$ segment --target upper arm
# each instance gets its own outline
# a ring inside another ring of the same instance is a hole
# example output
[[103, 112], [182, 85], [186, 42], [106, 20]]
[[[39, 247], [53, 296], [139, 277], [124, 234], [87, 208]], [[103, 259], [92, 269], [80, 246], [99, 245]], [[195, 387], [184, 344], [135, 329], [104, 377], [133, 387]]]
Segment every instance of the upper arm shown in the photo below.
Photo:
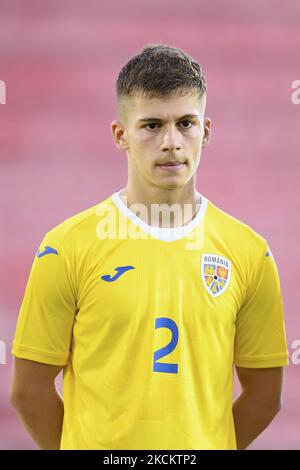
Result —
[[237, 315], [236, 322], [236, 327], [234, 361], [235, 365], [242, 368], [275, 368], [288, 365], [288, 352], [286, 339], [281, 290], [279, 276], [276, 264], [273, 256], [270, 256], [267, 244], [264, 244], [259, 257], [254, 258], [252, 263], [251, 274], [249, 276], [247, 294]]
[[237, 375], [243, 390], [255, 394], [259, 399], [264, 401], [267, 405], [280, 407], [283, 382], [283, 367], [267, 368], [245, 368], [236, 366]]
[[25, 359], [14, 357], [12, 377], [10, 391], [10, 401], [14, 404], [21, 402], [28, 395], [37, 395], [47, 388], [54, 387], [55, 379], [59, 373], [63, 368], [63, 366], [57, 366], [45, 364]]
[[20, 310], [12, 350], [12, 354], [17, 357], [44, 364], [63, 366], [67, 364], [70, 352], [74, 322], [77, 308], [76, 301], [75, 274], [62, 242], [54, 233], [48, 232], [41, 243], [39, 251], [35, 257], [27, 284]]

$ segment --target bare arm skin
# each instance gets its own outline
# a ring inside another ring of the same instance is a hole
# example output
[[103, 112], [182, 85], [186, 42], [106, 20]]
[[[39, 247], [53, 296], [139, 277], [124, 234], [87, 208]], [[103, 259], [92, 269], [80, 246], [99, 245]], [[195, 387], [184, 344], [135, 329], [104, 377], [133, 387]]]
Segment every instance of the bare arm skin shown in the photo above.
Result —
[[235, 400], [233, 406], [233, 413], [235, 425], [237, 445], [238, 450], [244, 449], [268, 426], [279, 411], [281, 407], [281, 399], [283, 380], [283, 367], [257, 369], [236, 367], [237, 374], [242, 388], [242, 392]]
[[55, 379], [63, 367], [61, 366], [53, 366], [14, 357], [13, 373], [10, 391], [10, 401], [18, 416], [33, 439], [41, 449], [50, 450], [60, 449], [60, 444], [64, 411], [63, 402], [55, 386]]
[[[64, 411], [63, 402], [55, 387], [55, 379], [63, 367], [47, 365], [24, 359], [14, 358], [13, 374], [10, 393], [10, 400], [18, 415], [30, 435], [40, 448], [49, 450], [60, 449], [60, 444]], [[283, 378], [283, 368], [275, 368], [257, 369], [236, 367], [237, 373], [242, 389], [241, 393], [234, 402], [233, 408], [237, 445], [237, 449], [244, 449], [269, 425], [280, 409]]]

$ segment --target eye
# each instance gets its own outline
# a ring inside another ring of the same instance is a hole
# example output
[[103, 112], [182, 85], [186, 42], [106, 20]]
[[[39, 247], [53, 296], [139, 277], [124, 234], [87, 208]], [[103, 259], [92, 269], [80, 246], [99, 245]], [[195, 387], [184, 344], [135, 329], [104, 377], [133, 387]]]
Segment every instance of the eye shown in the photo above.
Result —
[[[151, 123], [144, 126], [146, 128], [150, 126], [156, 126], [159, 124], [155, 123]], [[150, 129], [148, 130], [155, 130], [152, 128]]]
[[[189, 129], [192, 125], [193, 127], [193, 123], [191, 121], [185, 120], [180, 122], [180, 123], [184, 123], [189, 125], [191, 125], [187, 127], [185, 124], [183, 127], [185, 129]], [[155, 127], [148, 128], [150, 127], [148, 126], [159, 126], [159, 124], [155, 123], [150, 123], [144, 126], [144, 127], [149, 129], [147, 130], [155, 130]]]
[[[185, 123], [193, 125], [194, 124], [190, 121], [184, 120], [186, 121], [181, 121], [181, 123]], [[184, 126], [185, 129], [189, 129], [190, 127], [191, 126], [188, 127]]]

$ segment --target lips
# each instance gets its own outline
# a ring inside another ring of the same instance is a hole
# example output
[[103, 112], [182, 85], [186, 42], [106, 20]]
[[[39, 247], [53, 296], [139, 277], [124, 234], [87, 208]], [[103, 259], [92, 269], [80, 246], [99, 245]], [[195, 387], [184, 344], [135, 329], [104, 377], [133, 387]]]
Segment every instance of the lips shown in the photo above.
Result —
[[178, 171], [185, 167], [186, 163], [186, 161], [184, 162], [173, 161], [171, 162], [166, 162], [162, 164], [157, 164], [158, 168], [165, 171], [174, 172]]
[[186, 163], [186, 161], [182, 162], [176, 161], [169, 161], [171, 162], [167, 162], [159, 164], [157, 165], [159, 166], [178, 166]]

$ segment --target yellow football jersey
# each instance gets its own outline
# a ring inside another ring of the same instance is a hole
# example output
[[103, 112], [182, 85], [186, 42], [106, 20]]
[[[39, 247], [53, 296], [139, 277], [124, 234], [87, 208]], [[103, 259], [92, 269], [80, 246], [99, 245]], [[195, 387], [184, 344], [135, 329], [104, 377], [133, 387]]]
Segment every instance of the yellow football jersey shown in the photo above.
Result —
[[61, 449], [237, 449], [232, 409], [233, 397], [233, 367], [263, 368], [289, 365], [280, 284], [275, 262], [266, 240], [247, 225], [224, 212], [202, 195], [200, 210], [190, 223], [181, 227], [169, 228], [154, 227], [146, 223], [127, 207], [120, 196], [121, 190], [95, 206], [70, 218], [47, 233], [40, 246], [34, 261], [20, 311], [12, 352], [15, 356], [43, 363], [64, 366], [63, 377], [64, 416]]

